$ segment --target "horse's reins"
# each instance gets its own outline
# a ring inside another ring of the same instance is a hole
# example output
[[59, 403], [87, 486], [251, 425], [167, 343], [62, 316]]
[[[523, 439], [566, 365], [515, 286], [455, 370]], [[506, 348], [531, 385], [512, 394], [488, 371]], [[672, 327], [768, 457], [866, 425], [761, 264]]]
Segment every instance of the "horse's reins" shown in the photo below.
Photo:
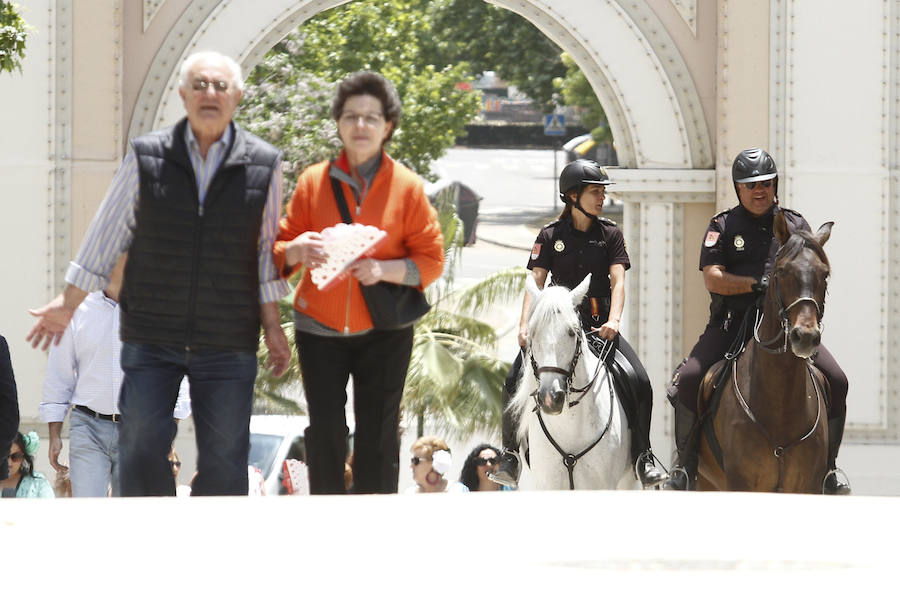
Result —
[[[566, 396], [569, 407], [577, 405], [596, 381], [600, 368], [604, 363], [612, 348], [612, 343], [608, 340], [604, 340], [593, 377], [584, 388], [572, 388], [571, 385], [577, 363], [582, 353], [581, 346], [582, 342], [579, 340], [568, 371], [555, 366], [545, 367], [538, 367], [532, 352], [528, 351], [536, 379], [539, 379], [540, 373], [549, 372], [561, 374], [566, 376]], [[536, 405], [533, 410], [537, 415], [539, 423], [547, 439], [560, 455], [568, 472], [570, 490], [574, 490], [574, 468], [578, 460], [596, 446], [603, 438], [610, 428], [613, 415], [614, 401], [612, 382], [608, 380], [608, 385], [610, 396], [610, 412], [606, 425], [596, 440], [578, 454], [566, 453], [554, 439], [548, 430], [543, 420], [540, 408], [537, 389], [532, 395], [535, 399]], [[569, 391], [582, 393], [574, 402], [568, 402], [568, 395]], [[609, 373], [607, 369], [605, 377], [609, 378]], [[588, 343], [585, 337], [584, 343]]]
[[732, 362], [733, 383], [735, 392], [740, 405], [747, 416], [760, 430], [768, 442], [773, 448], [778, 467], [778, 477], [775, 492], [783, 492], [784, 463], [783, 458], [786, 451], [811, 437], [818, 427], [821, 418], [822, 396], [811, 366], [807, 364], [808, 372], [816, 392], [817, 412], [815, 422], [809, 431], [800, 438], [786, 445], [778, 445], [767, 431], [757, 419], [742, 395], [738, 387], [736, 361]]

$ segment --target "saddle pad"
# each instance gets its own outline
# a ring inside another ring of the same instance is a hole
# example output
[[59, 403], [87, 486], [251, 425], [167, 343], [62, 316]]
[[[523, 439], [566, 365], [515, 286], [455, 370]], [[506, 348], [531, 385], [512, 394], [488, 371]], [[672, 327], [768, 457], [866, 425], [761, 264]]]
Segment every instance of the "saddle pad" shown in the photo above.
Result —
[[324, 229], [321, 233], [327, 258], [325, 263], [310, 272], [313, 283], [321, 290], [325, 290], [347, 276], [346, 269], [356, 260], [372, 252], [387, 234], [383, 231], [373, 226], [369, 226], [356, 223], [351, 224], [339, 223], [334, 226]]

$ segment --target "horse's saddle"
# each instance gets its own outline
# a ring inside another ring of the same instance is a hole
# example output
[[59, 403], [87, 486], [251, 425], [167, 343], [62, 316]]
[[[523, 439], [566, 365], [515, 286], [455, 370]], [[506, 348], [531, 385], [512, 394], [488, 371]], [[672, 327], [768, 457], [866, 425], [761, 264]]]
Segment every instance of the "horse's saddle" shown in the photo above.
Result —
[[[606, 365], [610, 373], [615, 391], [625, 412], [629, 425], [635, 423], [639, 384], [639, 380], [633, 367], [622, 353], [617, 348], [607, 360]], [[598, 357], [598, 352], [593, 345], [589, 345], [593, 353]]]

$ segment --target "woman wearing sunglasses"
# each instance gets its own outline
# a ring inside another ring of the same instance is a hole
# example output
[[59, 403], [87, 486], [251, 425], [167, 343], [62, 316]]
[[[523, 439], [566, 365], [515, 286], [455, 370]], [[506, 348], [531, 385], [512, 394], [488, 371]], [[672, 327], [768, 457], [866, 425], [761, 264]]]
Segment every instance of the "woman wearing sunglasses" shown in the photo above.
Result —
[[466, 459], [462, 468], [459, 481], [471, 491], [489, 491], [508, 490], [513, 489], [495, 482], [489, 478], [489, 474], [496, 472], [499, 465], [500, 450], [489, 444], [480, 444], [471, 451]]
[[18, 433], [10, 448], [9, 461], [9, 478], [0, 481], [0, 496], [5, 497], [34, 498], [55, 498], [52, 486], [43, 474], [34, 470], [34, 457], [38, 449], [39, 443], [38, 435], [33, 431], [25, 435]]
[[[738, 203], [735, 207], [715, 215], [711, 220], [701, 247], [699, 266], [711, 298], [709, 322], [687, 359], [677, 370], [677, 400], [669, 395], [675, 406], [675, 435], [678, 452], [677, 464], [662, 487], [666, 489], [683, 490], [694, 488], [697, 466], [697, 400], [699, 387], [706, 371], [723, 357], [739, 335], [744, 316], [766, 292], [768, 275], [778, 244], [774, 237], [773, 226], [775, 213], [782, 212], [791, 232], [799, 230], [810, 231], [810, 226], [798, 212], [780, 206], [777, 200], [778, 172], [773, 158], [761, 148], [750, 148], [739, 153], [732, 166], [732, 177]], [[846, 376], [824, 345], [820, 345], [814, 363], [828, 380], [833, 395], [829, 409], [829, 444], [828, 469], [833, 470], [843, 431], [848, 383]], [[848, 494], [851, 488], [832, 473], [825, 480], [825, 492], [832, 494]]]
[[414, 484], [404, 490], [404, 493], [432, 493], [455, 492], [468, 492], [469, 488], [459, 482], [450, 482], [445, 478], [452, 465], [450, 450], [444, 439], [434, 436], [425, 436], [418, 439], [411, 447], [411, 466]]

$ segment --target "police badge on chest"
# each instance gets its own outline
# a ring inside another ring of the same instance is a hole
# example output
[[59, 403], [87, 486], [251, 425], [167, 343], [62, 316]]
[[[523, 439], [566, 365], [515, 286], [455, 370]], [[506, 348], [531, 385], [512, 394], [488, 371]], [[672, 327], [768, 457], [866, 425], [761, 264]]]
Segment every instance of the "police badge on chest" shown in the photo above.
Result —
[[739, 235], [735, 235], [733, 242], [736, 251], [741, 252], [745, 250], [745, 242], [741, 234], [737, 234]]

